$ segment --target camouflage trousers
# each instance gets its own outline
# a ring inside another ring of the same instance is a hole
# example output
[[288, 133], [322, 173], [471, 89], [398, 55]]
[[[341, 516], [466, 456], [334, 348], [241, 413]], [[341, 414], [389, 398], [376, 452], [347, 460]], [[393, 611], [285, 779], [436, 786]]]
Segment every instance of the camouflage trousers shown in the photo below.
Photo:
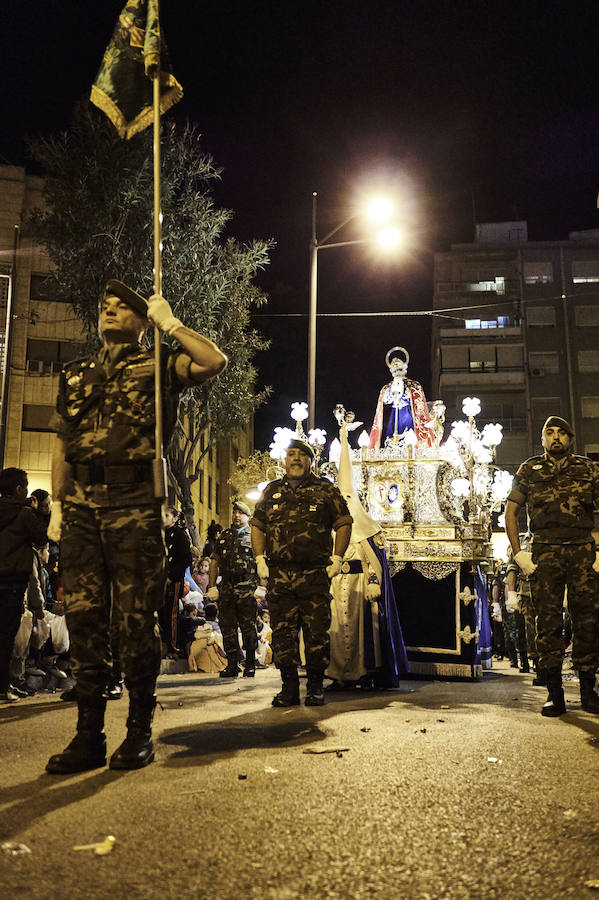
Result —
[[329, 630], [331, 622], [331, 604], [330, 583], [324, 568], [305, 570], [277, 569], [271, 566], [267, 594], [273, 637], [272, 643], [274, 659], [278, 668], [300, 664], [299, 641], [299, 629], [302, 628], [305, 649], [306, 665], [325, 670], [330, 661], [330, 643]]
[[572, 662], [575, 669], [586, 671], [595, 671], [599, 664], [599, 575], [591, 568], [595, 558], [595, 543], [577, 544], [540, 544], [533, 542], [533, 560], [538, 567], [530, 581], [537, 613], [537, 635], [536, 642], [540, 665], [546, 668], [560, 667], [564, 654], [563, 625], [563, 608], [564, 588], [568, 586], [568, 607], [571, 615], [573, 634], [573, 647]]
[[110, 633], [112, 616], [113, 636], [118, 628], [121, 665], [127, 686], [156, 679], [160, 669], [160, 640], [156, 612], [163, 600], [165, 575], [165, 551], [158, 503], [122, 508], [87, 506], [65, 500], [63, 504], [63, 527], [61, 545], [61, 563], [67, 623], [71, 642], [71, 658], [79, 696], [96, 697], [105, 691], [111, 671]]
[[528, 594], [520, 594], [520, 607], [525, 623], [525, 633], [528, 656], [534, 660], [538, 660], [538, 655], [536, 647], [536, 611], [532, 596]]
[[230, 657], [239, 651], [238, 634], [238, 626], [242, 634], [244, 650], [251, 660], [255, 654], [257, 643], [256, 618], [257, 612], [257, 601], [253, 594], [255, 585], [233, 585], [228, 582], [219, 586], [218, 613], [219, 623], [221, 628], [225, 653]]
[[504, 641], [505, 655], [510, 658], [517, 652], [518, 644], [518, 630], [516, 616], [514, 612], [507, 612], [505, 601], [503, 595], [499, 601], [502, 615], [502, 625], [504, 637]]

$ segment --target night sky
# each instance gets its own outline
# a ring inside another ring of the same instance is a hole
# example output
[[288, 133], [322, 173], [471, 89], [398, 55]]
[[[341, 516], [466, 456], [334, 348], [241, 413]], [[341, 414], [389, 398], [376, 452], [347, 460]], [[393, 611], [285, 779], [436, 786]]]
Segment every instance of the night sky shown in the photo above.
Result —
[[[254, 323], [273, 343], [257, 360], [261, 381], [274, 387], [272, 402], [256, 415], [256, 446], [266, 448], [275, 425], [293, 425], [288, 416], [291, 401], [307, 399], [307, 320], [312, 191], [319, 193], [318, 233], [320, 237], [353, 213], [373, 191], [393, 194], [405, 243], [392, 260], [366, 246], [319, 251], [319, 313], [430, 309], [432, 302], [432, 253], [473, 238], [473, 221], [529, 220], [529, 239], [564, 239], [570, 230], [599, 227], [596, 199], [599, 182], [599, 8], [595, 0], [497, 2], [413, 0], [252, 3], [162, 0], [162, 21], [175, 73], [186, 94], [170, 115], [199, 124], [206, 150], [225, 171], [215, 199], [235, 212], [229, 231], [241, 240], [256, 237], [276, 240], [270, 268], [259, 280], [271, 299]], [[79, 0], [4, 0], [0, 36], [1, 162], [28, 166], [24, 135], [47, 135], [68, 126], [74, 101], [87, 95], [124, 0], [83, 3]], [[330, 410], [341, 401], [370, 427], [378, 389], [387, 379], [384, 355], [392, 345], [405, 345], [411, 354], [410, 373], [430, 393], [430, 320], [425, 318], [319, 318], [316, 425], [332, 433], [336, 426]], [[341, 241], [364, 236], [364, 225], [357, 219], [338, 235]]]

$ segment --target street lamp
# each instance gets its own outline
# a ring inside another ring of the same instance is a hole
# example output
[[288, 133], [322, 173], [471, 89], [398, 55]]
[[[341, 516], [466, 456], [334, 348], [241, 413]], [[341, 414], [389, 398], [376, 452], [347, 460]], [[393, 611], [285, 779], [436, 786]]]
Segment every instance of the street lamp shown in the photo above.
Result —
[[[376, 242], [377, 238], [367, 238], [330, 242], [330, 238], [359, 214], [354, 213], [337, 226], [319, 241], [316, 234], [317, 192], [312, 193], [312, 235], [310, 245], [310, 298], [308, 354], [308, 428], [313, 430], [315, 419], [316, 348], [317, 298], [317, 256], [319, 250], [324, 249]], [[371, 201], [367, 210], [368, 217], [380, 223], [388, 220], [393, 213], [393, 204], [388, 198], [378, 197]], [[378, 235], [378, 241], [383, 248], [388, 249], [395, 248], [401, 239], [400, 233], [396, 228], [387, 227]]]

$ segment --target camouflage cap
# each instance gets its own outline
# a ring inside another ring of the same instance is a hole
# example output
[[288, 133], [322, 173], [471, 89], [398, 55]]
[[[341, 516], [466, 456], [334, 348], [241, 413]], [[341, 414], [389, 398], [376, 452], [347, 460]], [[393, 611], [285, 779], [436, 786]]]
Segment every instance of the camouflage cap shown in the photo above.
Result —
[[234, 500], [232, 507], [233, 511], [237, 510], [243, 514], [251, 517], [251, 511], [249, 507], [243, 502], [239, 500]]
[[292, 439], [288, 445], [287, 449], [298, 449], [306, 455], [312, 460], [314, 459], [314, 452], [312, 447], [307, 443], [299, 439]]
[[104, 297], [111, 295], [117, 297], [121, 300], [129, 305], [135, 312], [144, 317], [147, 317], [147, 301], [138, 293], [120, 281], [115, 279], [110, 279], [105, 286]]
[[574, 436], [574, 432], [571, 426], [568, 421], [561, 417], [557, 416], [548, 417], [543, 426], [542, 431], [549, 427], [556, 427], [568, 433], [572, 437]]

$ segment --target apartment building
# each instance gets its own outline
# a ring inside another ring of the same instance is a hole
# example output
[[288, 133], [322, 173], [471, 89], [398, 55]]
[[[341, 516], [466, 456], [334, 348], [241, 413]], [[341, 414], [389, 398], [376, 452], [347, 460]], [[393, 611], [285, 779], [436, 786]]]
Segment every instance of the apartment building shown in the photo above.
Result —
[[[30, 488], [50, 489], [51, 450], [53, 437], [49, 424], [55, 405], [60, 370], [65, 363], [80, 356], [85, 335], [70, 303], [58, 301], [52, 287], [52, 267], [45, 251], [20, 234], [22, 222], [31, 210], [42, 205], [42, 179], [30, 176], [20, 167], [0, 166], [0, 370], [2, 377], [0, 447], [0, 467], [17, 466], [28, 471]], [[201, 460], [199, 476], [192, 489], [201, 539], [205, 539], [206, 528], [212, 518], [224, 525], [229, 524], [232, 498], [228, 481], [237, 458], [248, 455], [253, 451], [253, 419], [232, 440], [223, 442], [218, 448], [210, 447]], [[197, 462], [207, 443], [203, 434], [193, 462]]]
[[449, 251], [434, 254], [434, 317], [432, 343], [433, 395], [445, 399], [448, 423], [462, 417], [461, 404], [465, 396], [479, 396], [482, 407], [479, 424], [495, 420], [503, 425], [504, 440], [498, 449], [498, 464], [513, 471], [522, 460], [540, 451], [540, 430], [547, 416], [554, 413], [569, 420], [576, 431], [576, 452], [599, 458], [599, 230], [571, 232], [567, 240], [529, 242], [526, 221], [477, 224], [474, 243], [453, 245]]

